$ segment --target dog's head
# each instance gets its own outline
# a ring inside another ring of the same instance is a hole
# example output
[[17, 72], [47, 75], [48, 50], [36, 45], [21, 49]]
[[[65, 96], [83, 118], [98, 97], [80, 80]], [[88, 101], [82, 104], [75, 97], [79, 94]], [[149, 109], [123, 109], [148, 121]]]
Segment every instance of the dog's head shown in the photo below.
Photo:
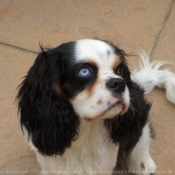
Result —
[[128, 86], [130, 79], [130, 73], [126, 63], [123, 51], [106, 41], [85, 39], [60, 45], [60, 46], [54, 49], [50, 49], [39, 54], [24, 80], [20, 86], [19, 92], [17, 97], [19, 101], [19, 109], [21, 116], [21, 125], [26, 129], [34, 144], [43, 155], [63, 154], [66, 148], [71, 146], [71, 142], [78, 137], [79, 122], [83, 120], [86, 122], [92, 122], [96, 120], [113, 118], [120, 114], [124, 114], [128, 109], [130, 101]]
[[99, 118], [112, 118], [118, 114], [125, 113], [128, 107], [129, 103], [129, 94], [127, 86], [127, 82], [130, 78], [129, 75], [129, 71], [126, 65], [123, 52], [117, 48], [105, 42], [97, 40], [80, 40], [75, 43], [74, 50], [74, 61], [70, 68], [66, 66], [65, 71], [66, 76], [65, 80], [62, 85], [62, 88], [65, 94], [69, 96], [70, 101], [75, 111], [79, 117], [84, 119], [87, 121], [92, 121]]

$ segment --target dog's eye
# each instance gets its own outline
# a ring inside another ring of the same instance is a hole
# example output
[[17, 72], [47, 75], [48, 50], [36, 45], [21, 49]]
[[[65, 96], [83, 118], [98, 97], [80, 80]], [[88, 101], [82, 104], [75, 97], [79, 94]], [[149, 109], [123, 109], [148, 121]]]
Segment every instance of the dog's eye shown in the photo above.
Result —
[[116, 70], [115, 69], [115, 73], [121, 76], [123, 76], [124, 71], [122, 67], [123, 66], [118, 66]]
[[88, 68], [84, 68], [80, 69], [80, 71], [78, 72], [78, 76], [83, 77], [89, 77], [91, 74]]

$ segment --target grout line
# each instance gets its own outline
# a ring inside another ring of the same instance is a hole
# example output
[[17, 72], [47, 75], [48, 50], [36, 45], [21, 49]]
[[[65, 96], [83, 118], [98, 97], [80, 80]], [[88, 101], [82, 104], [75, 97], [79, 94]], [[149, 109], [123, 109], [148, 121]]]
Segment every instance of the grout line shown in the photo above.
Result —
[[9, 44], [1, 42], [0, 43], [1, 44], [5, 46], [9, 47], [20, 50], [32, 53], [38, 54], [38, 52], [30, 50], [16, 46]]
[[156, 40], [154, 45], [150, 53], [150, 58], [152, 54], [157, 45], [158, 42], [161, 34], [164, 28], [168, 18], [169, 18], [173, 5], [175, 1], [175, 0], [173, 0], [170, 8], [166, 16], [165, 15], [165, 19], [164, 19], [162, 27], [158, 35], [157, 40]]

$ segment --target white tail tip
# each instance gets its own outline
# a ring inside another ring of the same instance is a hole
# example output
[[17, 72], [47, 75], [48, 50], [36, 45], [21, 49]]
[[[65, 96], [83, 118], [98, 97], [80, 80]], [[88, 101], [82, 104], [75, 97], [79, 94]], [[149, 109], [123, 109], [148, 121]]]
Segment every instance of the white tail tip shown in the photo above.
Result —
[[142, 87], [144, 89], [145, 93], [148, 93], [153, 90], [155, 86], [166, 89], [166, 96], [168, 100], [175, 104], [175, 74], [166, 69], [162, 70], [160, 70], [161, 67], [167, 64], [171, 64], [168, 62], [162, 61], [158, 61], [150, 62], [150, 57], [145, 52], [141, 52], [140, 55], [139, 62], [140, 60], [140, 70], [134, 70], [132, 74], [132, 81], [136, 83]]

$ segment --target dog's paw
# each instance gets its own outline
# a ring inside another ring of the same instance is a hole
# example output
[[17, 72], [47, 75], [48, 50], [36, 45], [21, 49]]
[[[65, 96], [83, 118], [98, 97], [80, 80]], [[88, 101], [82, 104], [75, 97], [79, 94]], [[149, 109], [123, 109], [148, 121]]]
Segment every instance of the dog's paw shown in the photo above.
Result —
[[140, 156], [139, 158], [130, 160], [129, 170], [130, 172], [135, 174], [138, 175], [149, 175], [156, 172], [157, 167], [156, 166], [156, 165], [152, 159], [150, 155], [146, 155], [148, 156]]

